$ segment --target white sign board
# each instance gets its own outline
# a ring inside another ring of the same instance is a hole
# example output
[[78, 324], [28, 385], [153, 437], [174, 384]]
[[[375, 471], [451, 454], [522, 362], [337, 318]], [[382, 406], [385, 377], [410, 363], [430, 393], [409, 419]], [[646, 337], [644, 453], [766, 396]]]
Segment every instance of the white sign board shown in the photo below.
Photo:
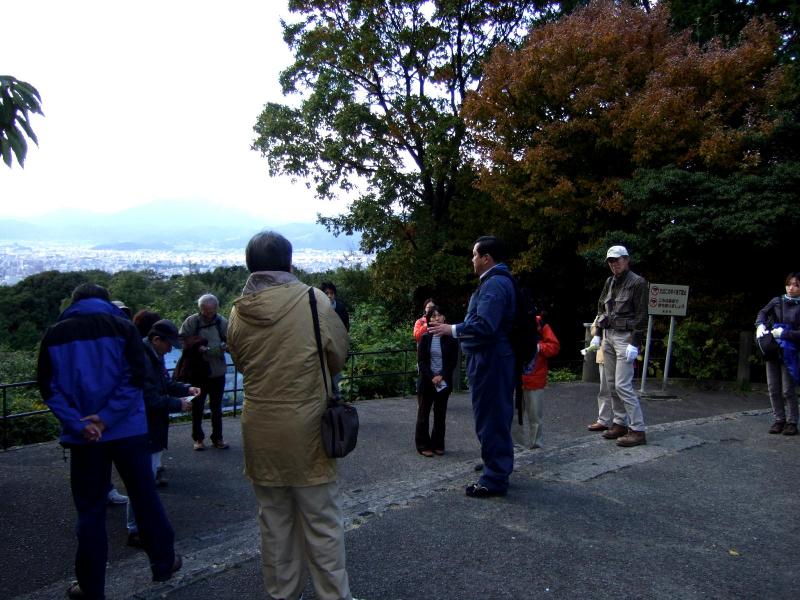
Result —
[[651, 315], [685, 316], [687, 310], [689, 286], [658, 284], [652, 283], [649, 287], [649, 292], [648, 313]]

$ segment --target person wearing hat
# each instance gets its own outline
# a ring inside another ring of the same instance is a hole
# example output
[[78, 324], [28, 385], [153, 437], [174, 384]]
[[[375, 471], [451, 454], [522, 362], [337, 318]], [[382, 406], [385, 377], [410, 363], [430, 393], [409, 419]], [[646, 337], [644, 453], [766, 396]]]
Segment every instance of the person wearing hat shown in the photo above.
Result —
[[132, 319], [132, 310], [127, 306], [120, 300], [112, 300], [112, 304], [119, 308], [129, 319]]
[[[200, 392], [199, 388], [173, 381], [168, 377], [163, 356], [180, 344], [177, 327], [169, 320], [163, 319], [153, 324], [146, 338], [142, 340], [144, 345], [146, 358], [143, 384], [144, 398], [148, 429], [148, 449], [150, 453], [152, 473], [155, 481], [157, 468], [160, 463], [161, 455], [168, 445], [169, 414], [182, 411], [187, 413], [192, 407], [191, 397], [196, 397]], [[141, 546], [135, 515], [129, 504], [127, 525], [128, 529], [128, 545], [137, 547]]]
[[612, 273], [606, 281], [599, 298], [595, 324], [602, 332], [602, 341], [600, 335], [593, 336], [591, 345], [602, 347], [604, 361], [603, 367], [614, 415], [611, 427], [602, 434], [605, 439], [616, 440], [617, 446], [628, 447], [646, 444], [645, 424], [639, 398], [633, 387], [634, 364], [644, 340], [648, 301], [648, 285], [646, 280], [629, 269], [630, 257], [627, 249], [619, 244], [609, 248], [605, 259]]

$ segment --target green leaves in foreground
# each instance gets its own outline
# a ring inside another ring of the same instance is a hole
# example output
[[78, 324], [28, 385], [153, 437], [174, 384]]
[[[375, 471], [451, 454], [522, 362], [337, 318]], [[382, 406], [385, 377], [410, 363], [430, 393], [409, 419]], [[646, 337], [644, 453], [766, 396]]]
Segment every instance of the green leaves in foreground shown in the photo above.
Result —
[[30, 124], [30, 113], [43, 114], [41, 108], [41, 97], [38, 91], [30, 84], [19, 80], [11, 76], [0, 76], [0, 155], [10, 169], [13, 161], [12, 152], [19, 165], [23, 168], [28, 148], [26, 136], [38, 145], [38, 140]]

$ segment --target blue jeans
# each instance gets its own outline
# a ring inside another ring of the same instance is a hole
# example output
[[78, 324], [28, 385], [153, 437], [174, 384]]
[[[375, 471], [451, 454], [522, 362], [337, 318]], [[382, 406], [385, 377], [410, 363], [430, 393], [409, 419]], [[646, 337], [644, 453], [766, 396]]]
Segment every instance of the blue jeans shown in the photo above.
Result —
[[125, 485], [138, 519], [141, 540], [149, 558], [153, 576], [170, 572], [174, 561], [174, 532], [156, 492], [146, 436], [137, 436], [111, 441], [69, 446], [71, 459], [71, 489], [78, 516], [76, 529], [78, 544], [75, 560], [75, 573], [82, 590], [88, 600], [103, 600], [107, 557], [106, 510], [112, 463], [116, 468]]

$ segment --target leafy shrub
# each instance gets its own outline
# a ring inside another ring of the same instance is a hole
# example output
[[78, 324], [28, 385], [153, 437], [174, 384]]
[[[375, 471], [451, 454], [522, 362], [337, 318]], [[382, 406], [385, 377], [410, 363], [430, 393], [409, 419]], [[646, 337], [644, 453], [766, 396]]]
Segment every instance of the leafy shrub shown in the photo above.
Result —
[[[729, 380], [734, 378], [737, 364], [737, 347], [738, 341], [729, 339], [726, 333], [724, 313], [712, 312], [707, 318], [692, 316], [682, 319], [675, 330], [674, 343], [674, 357], [676, 366], [691, 377], [703, 380]], [[734, 330], [733, 335], [739, 335]]]
[[0, 441], [4, 446], [9, 447], [42, 442], [56, 439], [60, 432], [60, 426], [53, 413], [47, 413], [17, 418], [6, 421], [0, 421]]
[[562, 368], [552, 369], [548, 371], [548, 380], [550, 383], [565, 382], [572, 382], [579, 381], [581, 376], [572, 369], [564, 367]]
[[[51, 413], [45, 413], [0, 421], [0, 443], [7, 447], [47, 441], [57, 438], [60, 431], [59, 423]], [[36, 372], [36, 359], [35, 352], [10, 352], [0, 351], [0, 382], [8, 384], [35, 380]], [[4, 389], [2, 408], [5, 414], [27, 413], [47, 409], [41, 398], [35, 385], [23, 386]]]
[[[342, 394], [347, 398], [360, 399], [402, 395], [414, 391], [416, 376], [416, 353], [412, 333], [412, 323], [402, 324], [393, 323], [384, 307], [376, 303], [366, 302], [358, 305], [351, 319], [352, 326], [350, 332], [351, 352], [361, 353], [349, 359], [343, 374], [346, 378], [341, 385]], [[364, 377], [375, 373], [391, 373], [372, 377]], [[397, 350], [397, 352], [384, 353], [388, 350]], [[368, 354], [372, 352], [383, 352], [380, 354]]]

